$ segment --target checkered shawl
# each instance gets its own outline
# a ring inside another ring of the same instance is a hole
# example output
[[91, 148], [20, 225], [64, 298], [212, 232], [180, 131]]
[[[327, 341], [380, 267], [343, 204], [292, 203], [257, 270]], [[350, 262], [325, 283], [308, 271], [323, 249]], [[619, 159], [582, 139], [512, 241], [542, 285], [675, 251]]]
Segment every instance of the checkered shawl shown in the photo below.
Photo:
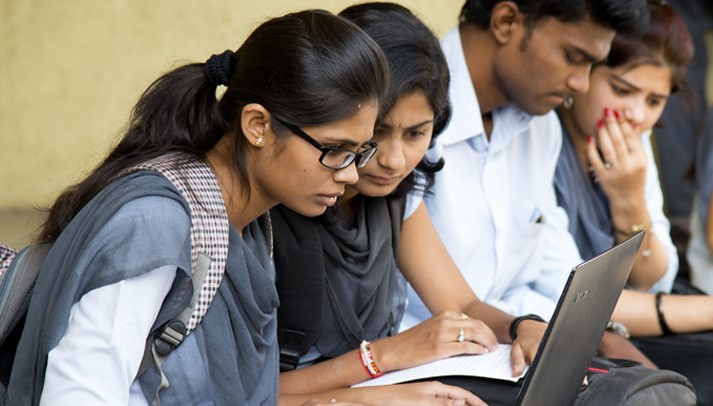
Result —
[[4, 275], [9, 268], [10, 264], [17, 254], [17, 251], [3, 244], [0, 244], [0, 279]]
[[186, 154], [177, 153], [165, 155], [130, 168], [125, 174], [146, 170], [159, 172], [175, 186], [189, 205], [191, 213], [191, 251], [192, 265], [194, 269], [200, 252], [212, 259], [210, 266], [201, 287], [200, 293], [187, 327], [189, 334], [199, 325], [213, 300], [222, 281], [226, 267], [229, 245], [229, 224], [225, 204], [215, 176], [208, 165], [196, 157]]

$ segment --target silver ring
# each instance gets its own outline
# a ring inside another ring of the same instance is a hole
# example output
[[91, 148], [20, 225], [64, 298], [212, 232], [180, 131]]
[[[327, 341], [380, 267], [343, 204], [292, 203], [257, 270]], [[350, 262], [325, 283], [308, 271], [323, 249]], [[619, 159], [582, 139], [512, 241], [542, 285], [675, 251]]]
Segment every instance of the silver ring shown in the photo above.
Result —
[[463, 328], [460, 328], [460, 330], [458, 334], [457, 341], [460, 342], [464, 342], [465, 338], [464, 332]]
[[604, 162], [603, 167], [608, 170], [609, 168], [610, 170], [613, 166], [614, 165], [610, 162]]

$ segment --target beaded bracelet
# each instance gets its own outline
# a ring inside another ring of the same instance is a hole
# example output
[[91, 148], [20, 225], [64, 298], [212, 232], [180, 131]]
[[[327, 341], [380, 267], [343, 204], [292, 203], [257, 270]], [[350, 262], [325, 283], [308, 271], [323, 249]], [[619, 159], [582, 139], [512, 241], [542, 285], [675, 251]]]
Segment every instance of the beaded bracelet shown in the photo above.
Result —
[[669, 335], [673, 334], [665, 320], [663, 308], [662, 297], [664, 293], [659, 291], [655, 296], [655, 303], [657, 314], [659, 325], [663, 335]]
[[513, 342], [517, 339], [517, 331], [519, 324], [523, 321], [527, 320], [531, 320], [545, 323], [545, 321], [539, 316], [535, 314], [527, 314], [514, 318], [512, 321], [509, 328], [509, 333], [510, 337]]
[[365, 370], [371, 378], [376, 378], [384, 374], [380, 369], [379, 369], [374, 360], [373, 355], [371, 351], [370, 345], [371, 343], [365, 340], [360, 343], [360, 359], [363, 366]]

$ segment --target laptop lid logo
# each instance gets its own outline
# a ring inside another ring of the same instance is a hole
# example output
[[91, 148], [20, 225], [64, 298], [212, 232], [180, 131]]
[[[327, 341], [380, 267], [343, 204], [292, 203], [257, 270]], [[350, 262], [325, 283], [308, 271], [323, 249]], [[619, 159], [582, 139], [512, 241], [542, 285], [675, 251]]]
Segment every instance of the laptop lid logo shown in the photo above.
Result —
[[573, 303], [576, 303], [586, 298], [591, 291], [591, 289], [587, 289], [587, 290], [579, 292], [577, 292], [573, 301]]

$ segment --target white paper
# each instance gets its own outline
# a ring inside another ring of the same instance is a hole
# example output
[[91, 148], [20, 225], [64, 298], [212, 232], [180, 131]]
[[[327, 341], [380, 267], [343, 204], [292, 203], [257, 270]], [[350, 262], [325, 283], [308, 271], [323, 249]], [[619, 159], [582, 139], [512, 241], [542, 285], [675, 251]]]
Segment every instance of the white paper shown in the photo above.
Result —
[[386, 373], [380, 377], [357, 384], [352, 387], [376, 386], [393, 384], [431, 377], [444, 376], [474, 376], [505, 380], [515, 382], [523, 376], [528, 368], [519, 376], [513, 377], [511, 368], [510, 353], [511, 345], [505, 344], [501, 344], [492, 352], [481, 355], [464, 355], [447, 358], [411, 368]]

